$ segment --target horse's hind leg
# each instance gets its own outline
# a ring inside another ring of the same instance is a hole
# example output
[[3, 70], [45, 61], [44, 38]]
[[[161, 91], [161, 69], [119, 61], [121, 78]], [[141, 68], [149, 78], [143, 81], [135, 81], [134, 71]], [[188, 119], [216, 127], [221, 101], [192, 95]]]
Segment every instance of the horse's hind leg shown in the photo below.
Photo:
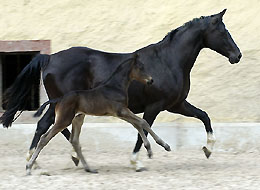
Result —
[[138, 117], [134, 114], [127, 108], [123, 108], [118, 115], [118, 117], [130, 123], [136, 128], [141, 136], [144, 143], [144, 145], [148, 152], [148, 155], [150, 158], [151, 154], [150, 144], [143, 130], [147, 130], [148, 134], [149, 132], [156, 142], [158, 144], [164, 147], [166, 149], [164, 150], [170, 151], [170, 146], [157, 136], [149, 126], [149, 125], [145, 120]]
[[[55, 117], [55, 110], [54, 112], [55, 106], [51, 105], [50, 106], [42, 118], [38, 121], [36, 130], [31, 144], [26, 158], [27, 162], [31, 159], [31, 157], [35, 151], [35, 150], [40, 139], [42, 135], [46, 133], [51, 125], [54, 123]], [[35, 161], [34, 166], [34, 168], [38, 168], [39, 167], [37, 163]]]
[[97, 173], [97, 171], [95, 170], [91, 170], [86, 161], [82, 153], [81, 148], [79, 141], [79, 136], [81, 131], [81, 127], [82, 127], [85, 115], [84, 114], [80, 114], [75, 117], [72, 122], [72, 131], [70, 141], [74, 149], [77, 154], [78, 158], [80, 159], [85, 170], [85, 171], [93, 173]]
[[192, 105], [185, 100], [180, 104], [177, 106], [173, 107], [167, 111], [174, 113], [178, 113], [182, 115], [190, 117], [194, 117], [200, 119], [203, 123], [205, 127], [205, 129], [207, 133], [207, 146], [205, 146], [204, 145], [203, 150], [207, 158], [209, 158], [213, 150], [214, 145], [216, 141], [211, 125], [211, 123], [210, 119], [207, 114], [207, 113]]

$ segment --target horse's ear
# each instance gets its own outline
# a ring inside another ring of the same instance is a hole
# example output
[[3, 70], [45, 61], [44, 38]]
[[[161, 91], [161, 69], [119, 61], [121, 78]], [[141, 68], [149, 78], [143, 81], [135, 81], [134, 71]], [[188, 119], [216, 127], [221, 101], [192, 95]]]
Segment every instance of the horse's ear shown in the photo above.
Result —
[[222, 18], [225, 13], [227, 9], [225, 9], [217, 15], [220, 15], [218, 16]]
[[222, 18], [225, 13], [227, 9], [225, 9], [219, 13], [215, 15], [213, 15], [212, 22], [212, 24], [215, 24], [222, 20]]

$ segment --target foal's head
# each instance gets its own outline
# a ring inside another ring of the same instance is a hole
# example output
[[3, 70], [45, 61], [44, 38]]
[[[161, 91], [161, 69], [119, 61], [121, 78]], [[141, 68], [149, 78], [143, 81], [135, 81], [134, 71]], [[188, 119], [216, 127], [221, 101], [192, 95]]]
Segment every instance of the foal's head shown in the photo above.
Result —
[[132, 64], [132, 69], [130, 74], [130, 78], [133, 80], [136, 80], [145, 84], [151, 85], [153, 82], [153, 80], [151, 76], [146, 73], [144, 68], [144, 64], [139, 60], [137, 55], [135, 55], [135, 56], [132, 63], [133, 65]]
[[235, 43], [227, 29], [226, 29], [224, 24], [222, 20], [224, 13], [225, 15], [226, 9], [221, 12], [215, 15], [208, 17], [209, 20], [208, 25], [205, 31], [203, 39], [204, 41], [204, 45], [209, 48], [216, 51], [217, 52], [228, 58], [230, 63], [232, 64], [237, 63], [239, 62], [242, 55], [239, 49]]

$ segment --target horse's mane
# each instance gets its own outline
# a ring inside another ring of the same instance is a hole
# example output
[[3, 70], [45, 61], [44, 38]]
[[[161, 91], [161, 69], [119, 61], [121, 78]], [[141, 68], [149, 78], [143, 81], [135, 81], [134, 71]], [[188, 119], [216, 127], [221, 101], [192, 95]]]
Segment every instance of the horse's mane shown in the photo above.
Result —
[[161, 40], [164, 41], [172, 41], [172, 40], [175, 36], [176, 33], [181, 30], [185, 29], [185, 30], [189, 28], [203, 19], [208, 18], [204, 16], [199, 17], [201, 18], [195, 18], [190, 21], [189, 21], [185, 23], [181, 26], [177, 28], [172, 30], [166, 34], [166, 36]]

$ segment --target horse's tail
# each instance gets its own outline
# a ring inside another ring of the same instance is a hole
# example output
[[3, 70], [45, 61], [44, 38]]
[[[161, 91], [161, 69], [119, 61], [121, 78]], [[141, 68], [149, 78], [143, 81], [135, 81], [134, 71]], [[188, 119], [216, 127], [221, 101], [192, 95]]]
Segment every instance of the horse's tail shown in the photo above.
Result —
[[34, 117], [38, 117], [41, 116], [41, 115], [48, 104], [55, 104], [61, 100], [62, 98], [63, 97], [59, 98], [58, 98], [50, 100], [44, 103], [37, 111], [34, 115]]
[[11, 126], [15, 119], [14, 118], [15, 115], [18, 110], [21, 110], [21, 113], [25, 108], [26, 102], [28, 101], [27, 98], [33, 85], [39, 76], [42, 67], [44, 67], [48, 62], [49, 64], [49, 57], [51, 56], [44, 54], [39, 54], [31, 60], [31, 61], [21, 72], [18, 76], [15, 81], [10, 88], [7, 89], [4, 95], [4, 102], [7, 106], [7, 108], [3, 115], [0, 118], [0, 123], [2, 123], [4, 127], [8, 127]]

